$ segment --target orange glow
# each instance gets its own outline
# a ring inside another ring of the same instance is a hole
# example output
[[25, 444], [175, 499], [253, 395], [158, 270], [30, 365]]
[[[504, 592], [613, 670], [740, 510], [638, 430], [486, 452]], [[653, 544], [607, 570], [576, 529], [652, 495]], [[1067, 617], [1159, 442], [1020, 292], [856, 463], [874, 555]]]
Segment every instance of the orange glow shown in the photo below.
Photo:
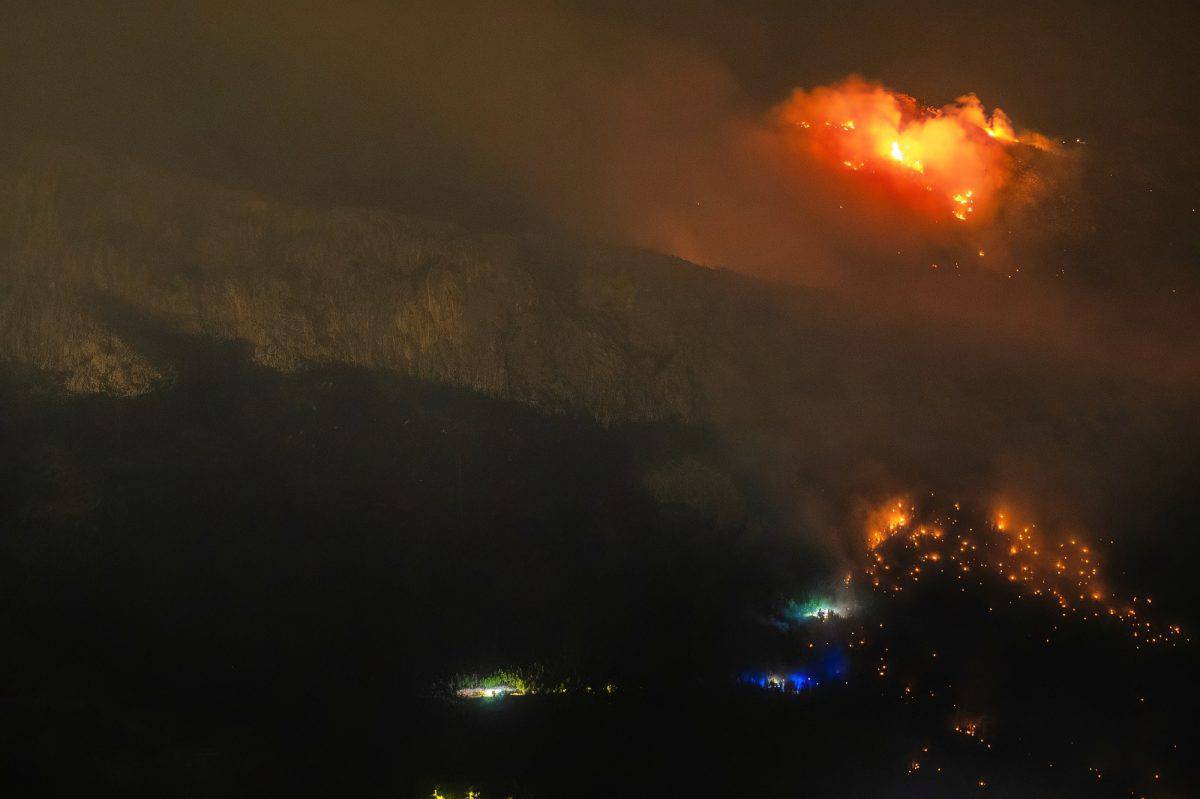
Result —
[[896, 497], [870, 512], [867, 518], [867, 532], [868, 548], [873, 550], [889, 538], [906, 528], [909, 523], [912, 510], [908, 500], [903, 497]]
[[[885, 503], [868, 515], [867, 535], [869, 550], [863, 569], [873, 589], [892, 596], [906, 586], [939, 578], [985, 586], [989, 580], [1002, 580], [1018, 599], [1052, 604], [1064, 618], [1075, 617], [1084, 620], [1109, 619], [1121, 622], [1137, 641], [1137, 646], [1168, 645], [1190, 640], [1178, 626], [1147, 619], [1132, 606], [1140, 602], [1136, 595], [1126, 604], [1104, 585], [1097, 550], [1077, 535], [1048, 535], [1034, 523], [1027, 522], [1007, 508], [992, 513], [990, 520], [977, 527], [958, 517], [962, 506], [954, 502], [954, 513], [945, 515], [930, 507], [919, 508], [902, 497]], [[1142, 597], [1147, 605], [1152, 605], [1150, 597]]]
[[1017, 134], [1008, 116], [998, 108], [989, 115], [976, 95], [968, 94], [941, 108], [922, 107], [915, 99], [853, 76], [840, 83], [807, 91], [800, 88], [774, 112], [783, 126], [794, 130], [796, 143], [827, 165], [875, 175], [891, 187], [895, 196], [910, 205], [966, 222], [991, 213], [999, 193], [1012, 173], [1015, 148], [1025, 145], [1046, 149], [1052, 146], [1045, 137], [1032, 133]]

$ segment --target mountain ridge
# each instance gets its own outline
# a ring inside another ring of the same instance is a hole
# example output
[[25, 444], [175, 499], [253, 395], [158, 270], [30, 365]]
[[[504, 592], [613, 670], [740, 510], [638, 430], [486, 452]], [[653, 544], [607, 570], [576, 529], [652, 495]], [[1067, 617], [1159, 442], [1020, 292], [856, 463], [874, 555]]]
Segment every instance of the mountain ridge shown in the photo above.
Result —
[[453, 225], [375, 209], [302, 209], [72, 147], [42, 144], [11, 149], [2, 164], [4, 217], [13, 221], [3, 233], [5, 290], [0, 297], [0, 357], [54, 374], [72, 392], [137, 396], [170, 382], [173, 366], [136, 349], [96, 312], [97, 298], [113, 298], [184, 332], [246, 341], [256, 362], [283, 371], [337, 364], [374, 368], [530, 403], [551, 411], [581, 410], [605, 423], [673, 419], [691, 422], [704, 416], [706, 374], [736, 369], [736, 347], [722, 345], [723, 324], [779, 308], [778, 287], [645, 251], [578, 244], [564, 238], [473, 233]]

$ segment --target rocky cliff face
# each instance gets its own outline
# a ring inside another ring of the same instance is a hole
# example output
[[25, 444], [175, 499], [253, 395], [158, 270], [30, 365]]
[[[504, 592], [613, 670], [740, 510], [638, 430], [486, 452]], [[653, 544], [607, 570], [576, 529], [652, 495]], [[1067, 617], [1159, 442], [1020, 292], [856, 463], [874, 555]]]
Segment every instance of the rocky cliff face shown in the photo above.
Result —
[[740, 518], [744, 499], [726, 487], [730, 474], [754, 473], [757, 489], [787, 516], [856, 493], [861, 485], [940, 485], [963, 489], [993, 484], [1055, 486], [1072, 499], [1130, 483], [1130, 452], [1170, 453], [1186, 445], [1165, 431], [1192, 412], [1194, 393], [1114, 372], [1106, 359], [1074, 359], [1039, 342], [1005, 339], [983, 325], [956, 325], [914, 315], [889, 319], [812, 292], [776, 286], [644, 251], [602, 246], [555, 236], [484, 233], [382, 210], [297, 208], [89, 152], [56, 146], [22, 146], [0, 156], [0, 362], [40, 372], [71, 393], [128, 397], [151, 394], [195, 377], [197, 349], [179, 342], [200, 340], [237, 349], [237, 355], [199, 365], [213, 375], [248, 362], [278, 376], [344, 367], [592, 419], [610, 427], [665, 422], [717, 432], [724, 448], [716, 471], [684, 461], [650, 465], [645, 484], [663, 502], [688, 506], [729, 495], [718, 517]]
[[376, 210], [294, 208], [69, 148], [42, 146], [9, 150], [0, 169], [0, 222], [3, 226], [0, 277], [0, 357], [53, 373], [69, 391], [138, 396], [171, 381], [174, 365], [123, 334], [118, 307], [173, 330], [247, 342], [256, 362], [283, 371], [336, 363], [378, 369], [557, 410], [579, 410], [605, 422], [698, 418], [704, 414], [707, 382], [715, 371], [735, 369], [753, 332], [735, 322], [777, 308], [768, 287], [667, 257], [548, 238], [477, 234], [448, 225]]

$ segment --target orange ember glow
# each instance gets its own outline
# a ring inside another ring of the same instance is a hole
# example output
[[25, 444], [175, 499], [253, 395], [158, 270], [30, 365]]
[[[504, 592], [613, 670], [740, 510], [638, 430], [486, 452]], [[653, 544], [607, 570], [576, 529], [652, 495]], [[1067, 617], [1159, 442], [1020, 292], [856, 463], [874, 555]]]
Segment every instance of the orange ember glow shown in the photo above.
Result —
[[1105, 586], [1098, 554], [1077, 535], [1048, 536], [1033, 523], [1018, 523], [1008, 509], [998, 510], [982, 525], [960, 518], [961, 505], [954, 503], [954, 513], [919, 508], [904, 498], [890, 500], [867, 514], [867, 549], [864, 572], [873, 590], [892, 596], [919, 583], [940, 578], [983, 586], [990, 580], [1002, 580], [1015, 599], [1039, 603], [1056, 610], [1062, 618], [1115, 622], [1124, 627], [1137, 648], [1191, 640], [1179, 626], [1149, 619], [1140, 610], [1151, 610], [1152, 598], [1143, 596], [1124, 601]]
[[985, 216], [994, 208], [998, 194], [1012, 173], [1014, 148], [1025, 145], [1048, 149], [1048, 139], [1032, 132], [1018, 135], [1006, 113], [996, 108], [989, 116], [978, 98], [971, 93], [942, 108], [921, 107], [915, 99], [858, 78], [850, 78], [838, 84], [809, 91], [798, 90], [775, 111], [784, 127], [794, 131], [795, 143], [829, 166], [875, 175], [891, 188], [896, 196], [915, 208], [929, 208], [936, 214], [966, 222]]
[[868, 535], [868, 549], [874, 549], [894, 535], [904, 530], [909, 523], [913, 509], [908, 500], [902, 496], [891, 500], [869, 513], [867, 521]]

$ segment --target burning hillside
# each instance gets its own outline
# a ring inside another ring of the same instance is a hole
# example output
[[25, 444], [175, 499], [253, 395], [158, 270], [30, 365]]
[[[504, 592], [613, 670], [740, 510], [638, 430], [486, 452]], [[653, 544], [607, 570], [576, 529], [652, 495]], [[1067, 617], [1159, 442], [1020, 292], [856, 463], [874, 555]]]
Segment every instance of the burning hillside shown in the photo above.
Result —
[[1053, 147], [1047, 138], [1034, 132], [1017, 132], [1007, 114], [998, 107], [989, 114], [978, 97], [970, 93], [941, 108], [923, 106], [914, 98], [853, 76], [840, 83], [810, 90], [799, 89], [773, 112], [776, 121], [788, 131], [790, 144], [825, 165], [864, 174], [898, 201], [916, 209], [949, 216], [963, 223], [989, 218], [1012, 175], [1017, 149], [1024, 146], [1047, 150]]
[[1106, 620], [1118, 625], [1134, 640], [1135, 646], [1172, 645], [1187, 639], [1179, 625], [1151, 618], [1154, 598], [1143, 593], [1125, 598], [1116, 595], [1107, 584], [1097, 546], [1076, 533], [1047, 532], [1034, 522], [1015, 522], [1009, 510], [997, 510], [991, 519], [973, 521], [958, 502], [940, 511], [928, 508], [921, 509], [905, 498], [895, 498], [869, 514], [867, 525], [868, 554], [864, 573], [875, 590], [886, 595], [899, 593], [937, 576], [983, 589], [1006, 584], [1013, 599], [1043, 604], [1055, 610], [1064, 620], [1095, 621]]

